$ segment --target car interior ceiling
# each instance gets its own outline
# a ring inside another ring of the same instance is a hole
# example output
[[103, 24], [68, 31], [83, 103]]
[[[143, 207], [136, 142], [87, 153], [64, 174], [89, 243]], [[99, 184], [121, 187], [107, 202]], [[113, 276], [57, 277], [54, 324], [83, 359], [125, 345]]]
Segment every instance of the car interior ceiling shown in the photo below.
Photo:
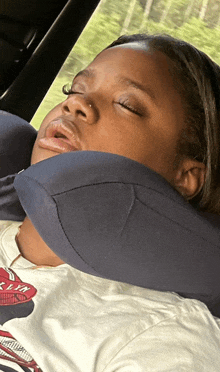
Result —
[[57, 1], [51, 0], [0, 0], [0, 109], [7, 111], [29, 121], [31, 120], [53, 81], [99, 2], [99, 0], [61, 0]]

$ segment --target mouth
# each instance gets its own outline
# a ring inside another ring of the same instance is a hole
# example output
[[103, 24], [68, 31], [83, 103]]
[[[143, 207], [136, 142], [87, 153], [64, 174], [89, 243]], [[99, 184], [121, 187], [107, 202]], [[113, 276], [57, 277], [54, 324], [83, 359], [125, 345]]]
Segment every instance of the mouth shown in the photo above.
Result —
[[76, 151], [82, 150], [78, 140], [77, 135], [76, 129], [74, 123], [61, 118], [58, 118], [50, 123], [47, 128], [45, 133], [45, 137], [41, 138], [38, 143], [39, 147], [58, 153], [62, 153]]

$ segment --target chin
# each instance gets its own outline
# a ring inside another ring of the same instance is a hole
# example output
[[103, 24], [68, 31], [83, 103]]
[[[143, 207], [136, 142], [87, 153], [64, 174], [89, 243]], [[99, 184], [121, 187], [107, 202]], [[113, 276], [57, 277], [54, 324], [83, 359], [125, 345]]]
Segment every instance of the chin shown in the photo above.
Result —
[[55, 156], [61, 154], [57, 152], [38, 148], [40, 149], [34, 149], [32, 153], [31, 160], [31, 165], [33, 165], [39, 162]]

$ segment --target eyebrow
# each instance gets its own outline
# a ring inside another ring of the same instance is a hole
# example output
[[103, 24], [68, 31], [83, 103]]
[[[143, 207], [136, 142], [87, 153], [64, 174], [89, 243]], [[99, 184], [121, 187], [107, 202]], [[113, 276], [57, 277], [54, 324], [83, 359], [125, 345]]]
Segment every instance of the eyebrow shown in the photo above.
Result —
[[156, 99], [155, 95], [152, 90], [148, 87], [145, 86], [138, 82], [128, 78], [124, 77], [120, 77], [118, 81], [120, 83], [125, 84], [134, 88], [142, 91], [146, 93], [154, 100]]
[[[120, 76], [118, 80], [117, 81], [118, 83], [133, 87], [134, 88], [138, 90], [140, 90], [148, 94], [152, 100], [155, 100], [156, 98], [154, 92], [150, 88], [145, 86], [138, 82], [133, 80], [126, 77]], [[84, 76], [89, 78], [93, 78], [97, 75], [90, 69], [86, 69], [81, 71], [74, 77], [76, 78], [80, 76]]]

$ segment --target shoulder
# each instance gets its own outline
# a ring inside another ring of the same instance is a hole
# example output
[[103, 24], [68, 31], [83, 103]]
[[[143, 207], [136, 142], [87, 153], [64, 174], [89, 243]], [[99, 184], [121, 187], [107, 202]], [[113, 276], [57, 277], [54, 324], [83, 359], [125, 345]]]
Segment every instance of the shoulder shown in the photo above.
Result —
[[172, 317], [171, 314], [161, 321], [153, 325], [145, 327], [125, 344], [106, 367], [103, 372], [108, 372], [129, 370], [129, 372], [150, 372], [181, 371], [196, 372], [210, 370], [214, 372], [219, 372], [220, 354], [219, 355], [220, 344], [220, 331], [218, 323], [209, 311], [205, 305], [195, 300], [184, 300], [185, 303]]

